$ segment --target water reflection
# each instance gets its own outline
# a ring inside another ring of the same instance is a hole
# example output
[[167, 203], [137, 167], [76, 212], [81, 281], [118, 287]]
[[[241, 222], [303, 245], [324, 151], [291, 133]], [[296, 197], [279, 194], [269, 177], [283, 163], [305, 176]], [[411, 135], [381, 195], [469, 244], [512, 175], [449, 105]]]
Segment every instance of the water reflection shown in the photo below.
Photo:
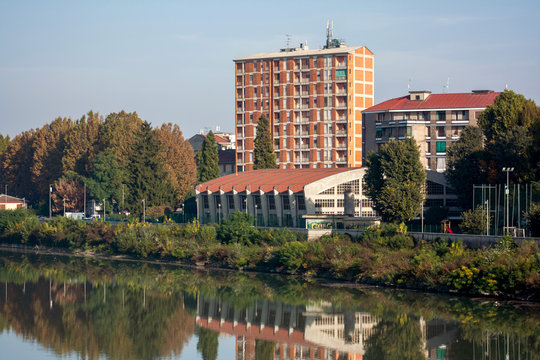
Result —
[[[198, 355], [205, 360], [226, 359], [440, 359], [540, 359], [540, 313], [535, 306], [511, 306], [454, 297], [388, 290], [333, 288], [287, 279], [232, 273], [195, 272], [187, 269], [139, 264], [84, 260], [68, 258], [0, 253], [0, 334], [8, 330], [27, 340], [35, 341], [59, 356], [76, 353], [78, 358], [147, 359], [170, 357], [186, 359], [194, 354], [183, 354], [185, 344], [195, 339]], [[225, 336], [234, 336], [235, 348], [228, 353], [218, 354], [219, 344]]]

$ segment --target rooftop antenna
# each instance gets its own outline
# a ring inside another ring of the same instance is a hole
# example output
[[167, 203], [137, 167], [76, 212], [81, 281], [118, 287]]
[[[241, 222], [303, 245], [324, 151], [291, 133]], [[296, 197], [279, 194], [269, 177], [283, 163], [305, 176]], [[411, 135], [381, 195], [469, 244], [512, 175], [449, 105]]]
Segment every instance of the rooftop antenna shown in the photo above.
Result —
[[329, 48], [330, 46], [331, 41], [333, 37], [333, 21], [329, 20], [327, 20], [326, 27], [326, 37], [327, 35], [326, 47]]
[[286, 45], [287, 50], [290, 46], [291, 35], [287, 34], [285, 35], [287, 40]]
[[443, 85], [443, 93], [448, 93], [450, 84], [450, 77], [449, 78], [448, 76], [447, 81], [445, 85]]
[[408, 84], [408, 90], [410, 93], [411, 89], [412, 79], [410, 78], [409, 77]]

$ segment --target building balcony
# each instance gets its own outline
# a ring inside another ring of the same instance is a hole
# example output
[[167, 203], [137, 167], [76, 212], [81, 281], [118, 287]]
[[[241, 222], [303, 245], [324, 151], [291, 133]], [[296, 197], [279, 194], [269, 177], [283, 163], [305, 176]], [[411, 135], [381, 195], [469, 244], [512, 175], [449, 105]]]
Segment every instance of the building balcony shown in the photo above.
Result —
[[345, 123], [347, 122], [347, 118], [345, 117], [340, 117], [342, 118], [338, 118], [334, 121], [337, 123]]
[[341, 150], [346, 150], [347, 146], [346, 143], [339, 143], [336, 145], [336, 149]]
[[337, 103], [336, 106], [337, 109], [346, 109], [347, 107], [347, 103]]
[[244, 111], [244, 109], [242, 107], [238, 107], [237, 109], [237, 113], [243, 113]]
[[347, 158], [345, 157], [341, 157], [343, 158], [337, 158], [336, 161], [338, 163], [345, 163], [347, 162]]
[[336, 136], [346, 136], [347, 134], [348, 133], [344, 130], [339, 130], [335, 132]]
[[336, 76], [336, 82], [345, 82], [347, 81], [347, 77], [345, 76]]

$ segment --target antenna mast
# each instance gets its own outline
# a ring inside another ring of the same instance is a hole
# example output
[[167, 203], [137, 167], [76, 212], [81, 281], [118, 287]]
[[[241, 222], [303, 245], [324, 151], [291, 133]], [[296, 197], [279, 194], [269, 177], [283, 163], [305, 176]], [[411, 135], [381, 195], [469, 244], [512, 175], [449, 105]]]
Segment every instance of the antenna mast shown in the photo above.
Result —
[[286, 40], [287, 38], [286, 47], [288, 50], [290, 46], [291, 35], [290, 34], [286, 34]]
[[445, 85], [443, 85], [443, 93], [448, 93], [450, 84], [450, 77], [449, 78], [448, 76], [447, 81]]

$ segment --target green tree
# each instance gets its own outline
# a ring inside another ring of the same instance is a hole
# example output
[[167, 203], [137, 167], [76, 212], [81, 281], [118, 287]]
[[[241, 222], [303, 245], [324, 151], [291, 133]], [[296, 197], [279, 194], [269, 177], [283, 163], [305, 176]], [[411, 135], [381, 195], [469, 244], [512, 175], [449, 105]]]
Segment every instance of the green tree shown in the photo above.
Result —
[[374, 333], [370, 336], [366, 342], [366, 358], [373, 360], [421, 360], [426, 358], [423, 353], [422, 334], [418, 319], [412, 318], [405, 314], [395, 318], [384, 319], [377, 324], [374, 329]]
[[127, 205], [132, 212], [138, 213], [142, 213], [142, 199], [147, 207], [165, 205], [169, 205], [172, 200], [173, 189], [167, 178], [167, 174], [164, 169], [163, 164], [161, 145], [149, 123], [145, 121], [135, 135], [131, 153], [131, 160], [128, 164], [127, 168], [128, 186], [129, 192]]
[[459, 226], [461, 232], [467, 234], [481, 235], [486, 229], [486, 211], [481, 206], [477, 206], [475, 210], [468, 210], [462, 213], [462, 222]]
[[421, 204], [424, 198], [422, 191], [425, 183], [426, 175], [421, 163], [419, 150], [414, 139], [409, 138], [399, 141], [394, 140], [382, 146], [379, 153], [373, 153], [368, 156], [365, 178], [367, 195], [373, 200], [374, 207], [381, 215], [384, 221], [395, 222], [403, 222], [411, 219], [421, 212]]
[[0, 134], [0, 156], [6, 151], [11, 141], [9, 135], [4, 136]]
[[479, 118], [478, 123], [486, 138], [486, 144], [485, 148], [488, 154], [489, 161], [487, 165], [489, 174], [488, 180], [492, 183], [504, 181], [504, 175], [501, 171], [502, 167], [513, 166], [515, 169], [511, 179], [517, 182], [522, 182], [538, 180], [540, 173], [537, 166], [539, 161], [537, 157], [540, 153], [540, 136], [534, 132], [540, 129], [540, 111], [533, 100], [527, 99], [522, 95], [509, 90], [506, 90], [495, 99], [494, 103], [486, 108]]
[[196, 333], [198, 337], [197, 349], [200, 353], [203, 359], [204, 360], [216, 360], [218, 352], [218, 346], [219, 344], [218, 339], [219, 333], [205, 328], [200, 327], [196, 329]]
[[122, 170], [120, 168], [113, 150], [109, 148], [97, 154], [92, 164], [93, 171], [89, 177], [83, 180], [86, 184], [89, 197], [100, 201], [106, 199], [107, 203], [112, 204], [115, 200], [121, 207], [122, 186], [122, 182], [125, 177]]
[[197, 154], [197, 179], [199, 183], [202, 183], [219, 177], [218, 154], [217, 146], [213, 132], [209, 131], [202, 145], [201, 150]]
[[276, 344], [277, 343], [263, 340], [256, 340], [255, 343], [255, 359], [260, 360], [273, 360], [274, 358], [274, 354], [276, 346]]
[[259, 119], [257, 124], [257, 128], [256, 135], [254, 142], [254, 169], [272, 169], [277, 168], [276, 155], [273, 148], [272, 138], [270, 130], [269, 121], [264, 114]]
[[525, 215], [528, 221], [528, 226], [530, 233], [531, 231], [531, 236], [535, 237], [539, 237], [540, 235], [540, 203], [532, 203], [529, 210]]
[[459, 199], [462, 207], [466, 209], [472, 208], [473, 198], [473, 185], [487, 182], [487, 169], [486, 154], [483, 148], [483, 135], [481, 129], [475, 126], [467, 126], [462, 131], [459, 139], [449, 147], [447, 152], [448, 168], [445, 174], [448, 181], [452, 188], [454, 188]]

